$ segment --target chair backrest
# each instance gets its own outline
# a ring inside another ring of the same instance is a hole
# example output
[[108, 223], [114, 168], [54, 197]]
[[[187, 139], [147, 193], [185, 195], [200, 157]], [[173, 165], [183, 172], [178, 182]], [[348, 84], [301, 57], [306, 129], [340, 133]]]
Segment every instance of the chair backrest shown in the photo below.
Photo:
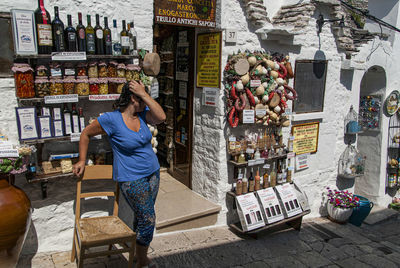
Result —
[[95, 165], [93, 166], [86, 166], [85, 171], [82, 177], [78, 179], [77, 183], [76, 200], [75, 220], [80, 219], [81, 213], [81, 199], [89, 197], [100, 197], [105, 196], [110, 197], [114, 197], [114, 202], [113, 215], [116, 216], [118, 215], [119, 199], [119, 187], [116, 181], [115, 192], [86, 192], [82, 193], [82, 182], [86, 180], [106, 180], [113, 179], [113, 165]]

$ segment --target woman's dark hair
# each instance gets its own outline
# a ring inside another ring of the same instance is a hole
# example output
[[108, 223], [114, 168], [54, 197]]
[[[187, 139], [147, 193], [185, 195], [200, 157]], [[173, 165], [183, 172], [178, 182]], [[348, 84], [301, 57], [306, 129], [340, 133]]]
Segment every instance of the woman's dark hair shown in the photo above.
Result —
[[133, 94], [134, 93], [130, 91], [129, 86], [129, 82], [128, 82], [126, 83], [125, 83], [122, 89], [122, 91], [119, 98], [114, 102], [113, 107], [114, 110], [119, 109], [121, 112], [125, 110], [127, 106], [131, 103], [131, 97]]

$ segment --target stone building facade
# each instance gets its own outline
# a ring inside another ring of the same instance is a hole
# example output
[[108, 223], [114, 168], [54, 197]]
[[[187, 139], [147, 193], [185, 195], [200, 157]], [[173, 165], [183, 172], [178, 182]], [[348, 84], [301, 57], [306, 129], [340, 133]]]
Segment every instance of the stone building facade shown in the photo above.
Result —
[[[386, 188], [386, 154], [389, 118], [381, 113], [381, 129], [376, 133], [365, 133], [357, 139], [357, 148], [367, 157], [365, 177], [345, 181], [337, 177], [337, 169], [339, 158], [345, 149], [343, 121], [351, 105], [358, 111], [361, 94], [369, 94], [378, 93], [385, 97], [400, 84], [399, 54], [398, 32], [386, 31], [388, 38], [367, 31], [369, 26], [377, 26], [373, 21], [367, 21], [365, 29], [357, 29], [351, 21], [348, 10], [336, 0], [285, 0], [275, 1], [247, 0], [217, 0], [217, 28], [225, 34], [225, 29], [235, 29], [239, 35], [235, 44], [222, 42], [221, 71], [225, 65], [228, 55], [247, 49], [251, 51], [258, 50], [275, 51], [288, 54], [293, 63], [297, 60], [314, 60], [325, 59], [329, 62], [325, 89], [324, 108], [323, 112], [303, 114], [293, 114], [291, 118], [292, 124], [320, 121], [318, 151], [308, 157], [309, 169], [293, 173], [293, 180], [303, 188], [308, 196], [311, 209], [310, 217], [324, 215], [323, 194], [327, 186], [350, 190], [365, 196], [379, 205], [386, 206], [391, 197]], [[193, 191], [222, 206], [217, 225], [228, 224], [232, 219], [231, 207], [226, 194], [231, 188], [234, 181], [232, 169], [227, 162], [226, 140], [231, 135], [241, 136], [240, 130], [229, 128], [226, 118], [226, 109], [222, 92], [216, 108], [203, 106], [201, 102], [202, 95], [200, 89], [195, 89], [193, 117], [192, 185]], [[53, 191], [53, 197], [42, 201], [38, 185], [27, 184], [22, 177], [17, 183], [28, 193], [34, 207], [33, 220], [34, 235], [27, 240], [28, 247], [32, 251], [70, 250], [73, 224], [74, 183], [65, 179], [49, 182], [49, 191]], [[50, 13], [55, 5], [59, 6], [62, 20], [66, 20], [66, 14], [75, 14], [79, 11], [84, 13], [99, 14], [120, 20], [133, 16], [139, 39], [139, 47], [152, 50], [153, 1], [93, 1], [85, 2], [73, 0], [62, 1], [52, 0], [45, 3]], [[18, 140], [14, 109], [17, 105], [13, 78], [0, 78], [0, 97], [11, 101], [6, 104], [0, 104], [0, 128], [14, 141]], [[334, 23], [325, 23], [320, 34], [317, 34], [316, 22], [320, 14], [329, 19], [336, 19], [345, 16], [346, 27], [340, 37]], [[36, 2], [23, 0], [17, 3], [13, 1], [3, 1], [0, 5], [0, 11], [8, 11], [12, 8], [36, 9]], [[382, 20], [389, 19], [375, 9], [381, 1], [357, 1], [356, 6], [363, 9], [369, 8], [370, 14], [378, 14]], [[387, 3], [384, 10], [389, 10], [391, 24], [398, 25], [399, 12], [397, 3]], [[284, 130], [285, 141], [289, 135], [289, 129]], [[196, 33], [206, 32], [206, 29], [197, 29]]]

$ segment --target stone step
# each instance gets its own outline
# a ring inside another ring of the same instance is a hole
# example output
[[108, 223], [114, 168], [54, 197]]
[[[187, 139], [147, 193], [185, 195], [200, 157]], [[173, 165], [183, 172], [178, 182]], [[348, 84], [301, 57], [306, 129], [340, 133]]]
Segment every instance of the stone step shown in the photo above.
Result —
[[211, 202], [193, 191], [175, 179], [167, 172], [161, 172], [160, 177], [160, 187], [155, 206], [156, 214], [156, 233], [163, 233], [202, 227], [211, 226], [215, 224], [221, 207]]
[[370, 213], [364, 221], [365, 224], [371, 225], [384, 221], [399, 214], [400, 213], [395, 210], [386, 208], [387, 207], [374, 206], [371, 211]]

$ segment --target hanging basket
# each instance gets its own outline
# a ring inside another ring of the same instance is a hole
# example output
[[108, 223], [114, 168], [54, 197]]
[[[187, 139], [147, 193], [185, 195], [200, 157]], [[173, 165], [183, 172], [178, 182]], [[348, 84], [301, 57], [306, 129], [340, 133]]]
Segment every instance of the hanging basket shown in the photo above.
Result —
[[358, 152], [354, 146], [350, 145], [347, 146], [347, 147], [340, 157], [338, 165], [338, 176], [350, 179], [364, 175], [365, 163], [365, 157], [364, 157]]

